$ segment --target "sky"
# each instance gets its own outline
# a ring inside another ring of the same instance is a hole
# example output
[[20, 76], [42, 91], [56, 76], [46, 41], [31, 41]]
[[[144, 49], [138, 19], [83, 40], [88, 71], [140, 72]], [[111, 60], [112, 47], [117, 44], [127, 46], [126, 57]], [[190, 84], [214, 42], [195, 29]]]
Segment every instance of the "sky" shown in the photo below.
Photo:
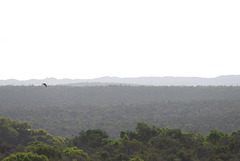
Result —
[[240, 75], [240, 0], [234, 0], [145, 0], [40, 0], [0, 0], [0, 79], [42, 79], [50, 77], [80, 79], [96, 78], [105, 76], [122, 77], [162, 77], [166, 76], [203, 77], [216, 77], [222, 75]]

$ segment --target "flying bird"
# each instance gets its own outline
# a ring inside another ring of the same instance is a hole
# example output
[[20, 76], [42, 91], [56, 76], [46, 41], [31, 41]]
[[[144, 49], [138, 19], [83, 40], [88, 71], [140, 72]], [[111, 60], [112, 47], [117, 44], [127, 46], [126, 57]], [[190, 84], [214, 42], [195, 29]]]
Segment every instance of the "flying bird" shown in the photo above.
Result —
[[47, 86], [47, 84], [46, 83], [42, 83], [42, 86], [43, 84], [46, 88]]

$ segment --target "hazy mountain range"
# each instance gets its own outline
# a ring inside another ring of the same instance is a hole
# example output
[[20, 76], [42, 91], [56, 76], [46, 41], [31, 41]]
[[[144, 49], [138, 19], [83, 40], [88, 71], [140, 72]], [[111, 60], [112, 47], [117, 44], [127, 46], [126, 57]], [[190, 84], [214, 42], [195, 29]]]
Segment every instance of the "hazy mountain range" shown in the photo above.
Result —
[[49, 85], [59, 85], [80, 86], [96, 86], [117, 85], [137, 85], [158, 86], [236, 86], [240, 85], [240, 75], [229, 75], [227, 76], [221, 76], [214, 78], [191, 77], [142, 77], [130, 78], [108, 77], [104, 77], [92, 79], [60, 79], [52, 78], [40, 79], [20, 80], [12, 79], [4, 80], [0, 80], [0, 85], [20, 85], [28, 86], [30, 85], [39, 86], [44, 82], [48, 84]]

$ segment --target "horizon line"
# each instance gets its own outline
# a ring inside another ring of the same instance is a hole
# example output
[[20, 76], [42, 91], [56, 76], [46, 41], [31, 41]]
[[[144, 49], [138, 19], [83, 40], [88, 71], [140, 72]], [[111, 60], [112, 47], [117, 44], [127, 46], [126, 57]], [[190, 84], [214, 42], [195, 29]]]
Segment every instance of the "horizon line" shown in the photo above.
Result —
[[194, 76], [169, 76], [171, 75], [167, 76], [143, 76], [127, 77], [111, 76], [104, 76], [92, 78], [65, 78], [67, 77], [61, 78], [53, 77], [37, 78], [22, 79], [14, 78], [0, 79], [2, 81], [15, 80], [20, 81], [37, 80], [55, 79], [60, 80], [66, 79], [75, 80], [90, 80], [106, 78], [117, 78], [124, 79], [141, 78], [200, 78], [211, 79], [221, 77], [238, 76], [240, 76], [240, 73], [239, 75], [235, 74], [230, 74], [228, 75], [220, 75], [213, 77]]

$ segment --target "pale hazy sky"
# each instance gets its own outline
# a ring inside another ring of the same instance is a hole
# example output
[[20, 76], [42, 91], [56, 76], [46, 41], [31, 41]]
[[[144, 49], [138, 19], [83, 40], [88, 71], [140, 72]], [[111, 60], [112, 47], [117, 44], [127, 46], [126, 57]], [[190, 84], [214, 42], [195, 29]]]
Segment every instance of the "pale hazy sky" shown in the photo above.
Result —
[[148, 76], [189, 76], [212, 77], [224, 75], [240, 74], [240, 0], [234, 0], [143, 0], [47, 0], [0, 0], [0, 79], [7, 79], [11, 78], [22, 79], [54, 77], [59, 78], [93, 78], [105, 76], [131, 77]]

